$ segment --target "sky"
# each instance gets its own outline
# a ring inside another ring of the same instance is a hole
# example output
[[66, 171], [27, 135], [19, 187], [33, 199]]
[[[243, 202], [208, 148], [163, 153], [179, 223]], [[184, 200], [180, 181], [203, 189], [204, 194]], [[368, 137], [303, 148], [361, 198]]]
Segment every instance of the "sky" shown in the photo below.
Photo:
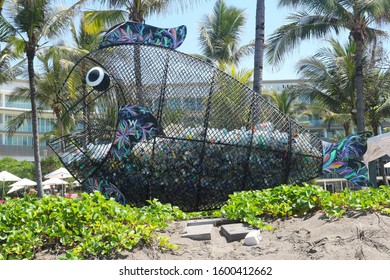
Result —
[[[152, 25], [160, 27], [175, 27], [181, 25], [186, 25], [187, 29], [187, 37], [182, 45], [176, 50], [187, 53], [200, 53], [200, 48], [198, 42], [198, 32], [199, 24], [206, 15], [212, 13], [215, 0], [208, 0], [200, 4], [195, 5], [183, 12], [177, 9], [174, 9], [166, 14], [146, 18], [146, 23]], [[303, 41], [295, 50], [290, 52], [279, 69], [275, 69], [264, 61], [263, 80], [300, 79], [296, 72], [296, 64], [298, 60], [304, 57], [312, 55], [327, 44], [322, 39], [313, 39], [311, 40]], [[247, 44], [255, 38], [255, 26], [256, 0], [224, 0], [228, 6], [233, 6], [244, 10], [247, 18], [247, 22], [241, 38], [242, 44]], [[265, 39], [279, 27], [287, 23], [286, 18], [291, 11], [284, 8], [277, 8], [277, 0], [265, 0]], [[249, 56], [240, 63], [239, 67], [253, 68], [254, 63], [253, 56]], [[339, 38], [343, 40], [348, 38]], [[344, 37], [348, 36], [344, 34]]]
[[[172, 27], [184, 24], [187, 26], [187, 37], [183, 44], [178, 50], [187, 53], [200, 53], [200, 48], [198, 42], [198, 32], [199, 24], [206, 15], [212, 13], [215, 1], [211, 0], [194, 7], [189, 11], [181, 13], [175, 13], [174, 15], [154, 16], [146, 20], [146, 22], [156, 26], [167, 27]], [[241, 39], [242, 45], [247, 44], [255, 38], [255, 26], [256, 0], [224, 0], [228, 6], [233, 6], [244, 10], [247, 18], [247, 22]], [[266, 37], [285, 22], [285, 17], [289, 14], [286, 9], [277, 8], [276, 0], [271, 1], [267, 0], [265, 9], [265, 33]], [[296, 78], [293, 59], [287, 59], [279, 71], [273, 71], [271, 65], [265, 65], [263, 73], [263, 80], [293, 79]], [[254, 63], [253, 56], [249, 56], [240, 63], [239, 67], [253, 68]]]
[[[178, 26], [183, 24], [187, 26], [187, 37], [183, 44], [178, 50], [187, 53], [200, 53], [200, 48], [198, 42], [198, 32], [199, 24], [206, 15], [212, 13], [215, 2], [215, 0], [210, 0], [191, 8], [189, 11], [172, 13], [165, 15], [154, 16], [146, 20], [146, 23], [157, 26], [164, 27], [171, 27]], [[295, 69], [296, 62], [302, 57], [314, 54], [317, 50], [323, 46], [322, 40], [313, 40], [304, 42], [294, 51], [288, 54], [283, 64], [280, 69], [274, 69], [264, 61], [263, 80], [294, 79], [298, 78]], [[247, 18], [247, 22], [242, 37], [242, 45], [247, 44], [255, 38], [255, 28], [256, 0], [224, 0], [228, 6], [233, 6], [244, 10]], [[265, 0], [265, 39], [279, 27], [287, 23], [286, 18], [290, 12], [285, 8], [277, 8], [277, 0]], [[252, 54], [240, 63], [239, 67], [254, 68], [254, 59]]]

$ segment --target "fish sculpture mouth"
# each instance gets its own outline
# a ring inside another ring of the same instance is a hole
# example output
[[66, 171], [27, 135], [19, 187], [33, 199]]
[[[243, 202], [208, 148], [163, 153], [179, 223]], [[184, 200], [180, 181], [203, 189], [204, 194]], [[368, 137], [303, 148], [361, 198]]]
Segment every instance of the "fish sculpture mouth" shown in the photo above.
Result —
[[[126, 22], [109, 31], [104, 38], [99, 48], [83, 57], [72, 69], [60, 92], [62, 105], [65, 109], [63, 120], [72, 120], [76, 125], [71, 128], [68, 134], [52, 141], [50, 145], [73, 176], [82, 183], [87, 191], [100, 191], [108, 198], [112, 197], [121, 203], [137, 206], [146, 205], [148, 200], [155, 198], [162, 202], [178, 206], [185, 211], [209, 210], [221, 207], [233, 192], [275, 187], [284, 183], [291, 184], [307, 181], [322, 175], [324, 161], [322, 141], [285, 115], [252, 90], [213, 66], [196, 58], [174, 50], [185, 38], [184, 28], [164, 29]], [[136, 30], [142, 30], [142, 36], [134, 36]], [[130, 37], [137, 42], [125, 41]]]

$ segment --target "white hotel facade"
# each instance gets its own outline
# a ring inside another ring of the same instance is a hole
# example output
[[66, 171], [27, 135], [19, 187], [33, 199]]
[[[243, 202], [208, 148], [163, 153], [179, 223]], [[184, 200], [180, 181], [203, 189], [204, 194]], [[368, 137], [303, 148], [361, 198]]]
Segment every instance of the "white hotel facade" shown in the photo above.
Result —
[[[8, 157], [12, 157], [18, 160], [22, 160], [33, 161], [32, 134], [32, 126], [31, 121], [25, 121], [23, 125], [11, 136], [8, 135], [7, 130], [7, 125], [8, 121], [22, 113], [31, 110], [31, 104], [29, 99], [25, 101], [12, 101], [11, 97], [17, 88], [28, 88], [28, 81], [24, 80], [14, 80], [13, 82], [0, 84], [0, 158]], [[53, 130], [54, 122], [55, 118], [51, 110], [43, 110], [38, 116], [38, 127], [40, 135]], [[50, 154], [53, 154], [50, 148], [46, 145], [46, 141], [40, 141], [40, 149], [41, 157], [44, 157]]]

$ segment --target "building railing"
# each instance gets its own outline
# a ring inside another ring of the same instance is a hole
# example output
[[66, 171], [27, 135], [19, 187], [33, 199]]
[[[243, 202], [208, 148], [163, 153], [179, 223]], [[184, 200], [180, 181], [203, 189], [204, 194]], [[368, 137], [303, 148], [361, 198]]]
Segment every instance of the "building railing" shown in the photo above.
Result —
[[[33, 147], [29, 146], [11, 145], [0, 145], [0, 158], [9, 157], [11, 157], [20, 160], [24, 160], [33, 161], [34, 159], [34, 152]], [[40, 146], [40, 153], [41, 159], [50, 155], [54, 155], [54, 153], [50, 147], [46, 146], [42, 146], [41, 148]]]

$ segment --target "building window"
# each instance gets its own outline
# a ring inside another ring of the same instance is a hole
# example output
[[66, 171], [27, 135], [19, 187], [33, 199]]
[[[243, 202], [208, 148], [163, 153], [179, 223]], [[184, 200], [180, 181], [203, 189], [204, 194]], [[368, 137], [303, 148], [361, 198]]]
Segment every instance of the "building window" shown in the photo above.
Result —
[[5, 95], [5, 107], [8, 108], [14, 108], [27, 109], [31, 109], [31, 104], [28, 100], [22, 101], [21, 100], [13, 101], [11, 99], [11, 95]]
[[[14, 135], [11, 137], [9, 136], [5, 138], [5, 145], [20, 146], [26, 146], [31, 147], [32, 145], [32, 136], [26, 135]], [[46, 142], [45, 141], [41, 141], [40, 144], [40, 146], [46, 146]]]
[[[54, 126], [55, 120], [53, 119], [38, 118], [38, 127], [39, 133], [44, 133], [49, 132], [54, 130]], [[15, 131], [19, 132], [27, 132], [31, 133], [32, 131], [32, 120], [30, 119], [26, 119], [28, 120], [24, 120], [23, 124]], [[5, 123], [7, 123], [15, 117], [7, 114], [5, 117]]]

